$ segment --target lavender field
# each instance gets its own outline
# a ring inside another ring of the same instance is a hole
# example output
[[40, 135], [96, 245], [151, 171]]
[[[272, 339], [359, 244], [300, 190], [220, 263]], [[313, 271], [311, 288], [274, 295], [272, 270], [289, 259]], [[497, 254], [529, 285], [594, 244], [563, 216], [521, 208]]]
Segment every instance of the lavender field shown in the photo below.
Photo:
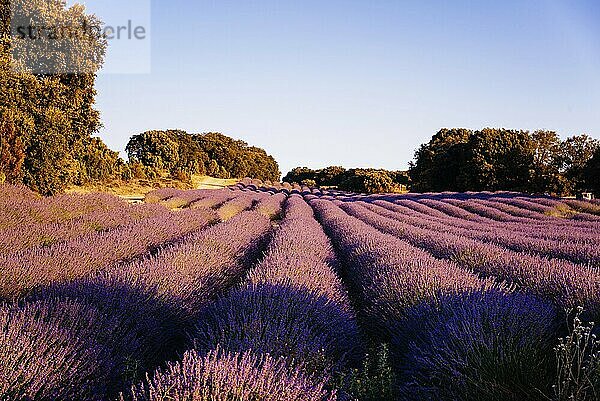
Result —
[[600, 352], [592, 322], [600, 321], [600, 204], [511, 193], [441, 193], [393, 195], [363, 195], [246, 180], [223, 190], [191, 190], [159, 189], [147, 195], [143, 204], [131, 205], [115, 197], [100, 194], [39, 197], [23, 187], [0, 185], [0, 400], [46, 401], [55, 400], [219, 401], [232, 400], [600, 400]]

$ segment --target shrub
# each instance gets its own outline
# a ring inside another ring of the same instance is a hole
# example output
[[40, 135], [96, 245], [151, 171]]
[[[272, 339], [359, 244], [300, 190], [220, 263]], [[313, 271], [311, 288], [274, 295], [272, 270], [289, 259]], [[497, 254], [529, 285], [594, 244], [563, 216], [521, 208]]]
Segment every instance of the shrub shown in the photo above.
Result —
[[220, 345], [225, 350], [233, 352], [242, 352], [250, 349], [258, 353], [269, 354], [276, 357], [285, 357], [289, 361], [294, 361], [294, 365], [310, 373], [321, 372], [338, 372], [347, 365], [349, 361], [355, 361], [360, 348], [355, 324], [347, 312], [323, 296], [316, 297], [308, 292], [282, 286], [266, 285], [249, 285], [245, 288], [236, 290], [202, 311], [195, 335], [196, 348], [204, 352], [215, 349]]
[[[176, 352], [181, 352], [185, 340], [183, 316], [170, 298], [143, 283], [141, 279], [122, 267], [110, 273], [104, 272], [92, 277], [62, 285], [53, 285], [36, 291], [32, 298], [42, 300], [49, 299], [60, 300], [65, 303], [75, 302], [97, 311], [100, 315], [98, 319], [103, 318], [111, 322], [111, 330], [98, 330], [87, 335], [109, 345], [115, 356], [116, 365], [111, 369], [124, 381], [136, 378], [140, 373], [154, 368], [167, 359], [175, 357]], [[97, 325], [102, 324], [98, 320]]]
[[[104, 400], [110, 388], [115, 382], [115, 357], [109, 340], [113, 331], [112, 322], [95, 309], [73, 301], [64, 301], [51, 300], [39, 302], [29, 303], [21, 307], [7, 306], [0, 308], [0, 400], [28, 400], [43, 401], [66, 400]], [[105, 341], [95, 338], [95, 333], [103, 333]]]
[[396, 400], [397, 396], [394, 393], [394, 373], [389, 358], [389, 344], [380, 344], [375, 346], [371, 346], [363, 361], [361, 368], [352, 370], [347, 376], [341, 378], [341, 383], [340, 387], [346, 387], [353, 398], [362, 401], [389, 401]]
[[[335, 401], [335, 395], [324, 390], [324, 383], [290, 370], [282, 361], [266, 355], [259, 357], [249, 351], [242, 354], [236, 353], [225, 353], [218, 349], [204, 356], [193, 350], [185, 353], [182, 362], [168, 364], [166, 369], [157, 371], [148, 381], [133, 388], [131, 399], [135, 401], [190, 401], [211, 401], [215, 400], [230, 401], [252, 400], [271, 401]], [[122, 395], [122, 400], [129, 399]]]
[[407, 318], [393, 342], [394, 357], [400, 360], [402, 382], [401, 393], [406, 400], [543, 400], [549, 394], [553, 378], [553, 345], [557, 330], [556, 311], [552, 305], [530, 295], [518, 294], [509, 295], [494, 291], [440, 297], [439, 302], [423, 303], [410, 309], [407, 313]]

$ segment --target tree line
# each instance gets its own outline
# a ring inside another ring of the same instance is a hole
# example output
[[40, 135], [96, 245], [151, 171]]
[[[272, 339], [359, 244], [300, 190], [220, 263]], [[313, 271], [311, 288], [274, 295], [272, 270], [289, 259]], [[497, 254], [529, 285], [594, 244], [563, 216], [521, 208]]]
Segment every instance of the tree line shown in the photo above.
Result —
[[149, 131], [132, 137], [126, 147], [130, 163], [134, 164], [141, 164], [145, 170], [151, 174], [158, 172], [167, 172], [174, 176], [185, 177], [194, 174], [207, 175], [218, 178], [240, 178], [249, 177], [267, 181], [278, 181], [281, 175], [276, 160], [261, 148], [250, 146], [244, 141], [231, 138], [220, 133], [189, 134], [181, 130], [167, 130], [165, 131]]
[[305, 167], [297, 167], [291, 170], [283, 179], [284, 182], [295, 183], [309, 186], [324, 187], [334, 187], [344, 191], [364, 193], [399, 192], [405, 190], [409, 181], [407, 173], [402, 171], [392, 171], [381, 169], [362, 169], [360, 168], [348, 169], [338, 166], [332, 166], [316, 170]]
[[415, 160], [411, 163], [409, 172], [412, 189], [419, 192], [462, 191], [487, 191], [506, 190], [530, 193], [543, 193], [561, 196], [577, 195], [583, 192], [592, 191], [600, 195], [599, 175], [600, 153], [600, 142], [586, 135], [576, 135], [562, 141], [555, 131], [540, 130], [532, 132], [521, 130], [486, 128], [479, 130], [472, 130], [461, 128], [448, 129], [444, 128], [437, 132], [428, 143], [422, 145], [415, 153]]

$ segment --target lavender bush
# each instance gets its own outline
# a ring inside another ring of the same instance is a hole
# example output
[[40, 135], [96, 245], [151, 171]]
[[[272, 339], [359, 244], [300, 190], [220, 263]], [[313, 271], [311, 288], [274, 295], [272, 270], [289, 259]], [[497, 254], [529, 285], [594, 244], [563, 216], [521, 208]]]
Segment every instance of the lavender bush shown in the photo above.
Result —
[[191, 317], [219, 294], [241, 280], [263, 248], [271, 232], [271, 223], [269, 218], [255, 211], [245, 211], [227, 221], [186, 237], [185, 240], [173, 247], [163, 249], [156, 254], [123, 266], [117, 266], [113, 269], [117, 275], [121, 271], [126, 271], [149, 288], [153, 288], [162, 296], [167, 296]]
[[256, 353], [284, 357], [289, 365], [310, 373], [325, 372], [329, 374], [339, 372], [349, 365], [355, 365], [360, 355], [360, 348], [358, 329], [351, 315], [324, 297], [315, 297], [309, 293], [288, 287], [263, 285], [257, 286], [252, 285], [234, 291], [202, 311], [201, 317], [194, 333], [195, 348], [205, 352], [219, 346], [228, 351], [239, 352], [250, 350]]
[[[5, 306], [0, 309], [0, 400], [27, 400], [44, 401], [67, 400], [105, 400], [114, 385], [119, 381], [116, 372], [120, 365], [119, 357], [113, 348], [114, 322], [104, 316], [96, 309], [71, 301], [48, 301], [29, 303], [22, 306]], [[136, 340], [130, 337], [132, 343]], [[97, 334], [102, 338], [95, 338]]]
[[0, 299], [14, 299], [26, 294], [35, 288], [59, 282], [68, 282], [89, 276], [117, 262], [141, 256], [163, 245], [181, 238], [190, 233], [201, 229], [215, 222], [217, 218], [214, 212], [202, 208], [163, 215], [133, 223], [105, 233], [92, 234], [45, 248], [34, 249], [21, 253], [0, 255], [0, 265], [3, 269], [3, 273], [0, 277]]
[[381, 341], [388, 341], [391, 335], [391, 324], [401, 319], [406, 308], [428, 299], [435, 299], [442, 294], [462, 292], [492, 287], [495, 283], [491, 280], [483, 280], [454, 264], [436, 259], [424, 251], [394, 237], [383, 233], [355, 218], [347, 214], [332, 202], [312, 199], [311, 203], [318, 217], [331, 237], [344, 259], [346, 270], [343, 275], [347, 279], [351, 289], [355, 294], [362, 318], [366, 320], [366, 328], [373, 336]]
[[585, 305], [593, 316], [600, 316], [600, 274], [597, 270], [563, 261], [516, 253], [496, 245], [483, 243], [466, 237], [419, 228], [395, 219], [384, 217], [357, 203], [343, 203], [342, 208], [353, 215], [385, 232], [407, 241], [413, 245], [425, 249], [437, 258], [452, 260], [465, 267], [486, 275], [508, 281], [546, 298], [553, 300], [556, 304], [567, 307], [577, 305]]
[[219, 350], [212, 351], [204, 356], [193, 350], [185, 353], [182, 362], [169, 364], [167, 368], [157, 371], [146, 383], [133, 388], [130, 395], [122, 396], [121, 400], [144, 401], [212, 401], [216, 400], [231, 401], [252, 400], [275, 401], [332, 401], [336, 399], [335, 394], [324, 390], [324, 383], [290, 369], [279, 359], [264, 355], [259, 357], [248, 351], [241, 354], [223, 352]]
[[558, 325], [557, 312], [552, 305], [535, 297], [517, 293], [509, 294], [492, 292], [442, 296], [435, 302], [425, 302], [409, 309], [393, 343], [394, 351], [401, 367], [401, 379], [404, 384], [401, 388], [402, 399], [411, 400], [547, 400], [550, 395], [554, 370], [553, 347]]

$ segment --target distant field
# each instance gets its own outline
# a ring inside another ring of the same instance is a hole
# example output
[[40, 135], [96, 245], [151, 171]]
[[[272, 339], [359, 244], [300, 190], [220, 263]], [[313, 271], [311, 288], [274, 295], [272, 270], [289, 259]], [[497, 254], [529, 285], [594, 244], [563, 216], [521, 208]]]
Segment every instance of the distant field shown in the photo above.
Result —
[[239, 179], [220, 179], [207, 176], [192, 176], [192, 183], [196, 189], [210, 189], [221, 188], [233, 185], [240, 181]]
[[[195, 177], [192, 190], [166, 188], [143, 193], [144, 202], [135, 206], [109, 194], [71, 194], [42, 199], [22, 187], [0, 186], [0, 310], [0, 400], [546, 400], [562, 400], [579, 390], [578, 400], [594, 400], [600, 385], [600, 361], [592, 354], [582, 354], [586, 377], [570, 375], [579, 365], [564, 362], [584, 343], [583, 336], [556, 351], [560, 338], [568, 336], [571, 320], [576, 314], [583, 323], [600, 320], [600, 211], [598, 203], [507, 193], [465, 193], [364, 195], [247, 180], [222, 180]], [[582, 312], [566, 310], [581, 306]]]
[[73, 186], [67, 190], [68, 193], [77, 193], [81, 194], [88, 193], [95, 193], [99, 192], [111, 194], [131, 199], [142, 199], [146, 194], [159, 188], [198, 189], [221, 189], [228, 186], [233, 185], [240, 181], [239, 179], [220, 179], [207, 176], [193, 175], [190, 182], [184, 182], [168, 177], [161, 177], [154, 180], [138, 179], [133, 179], [129, 181], [122, 181], [118, 180], [107, 183], [84, 186]]

